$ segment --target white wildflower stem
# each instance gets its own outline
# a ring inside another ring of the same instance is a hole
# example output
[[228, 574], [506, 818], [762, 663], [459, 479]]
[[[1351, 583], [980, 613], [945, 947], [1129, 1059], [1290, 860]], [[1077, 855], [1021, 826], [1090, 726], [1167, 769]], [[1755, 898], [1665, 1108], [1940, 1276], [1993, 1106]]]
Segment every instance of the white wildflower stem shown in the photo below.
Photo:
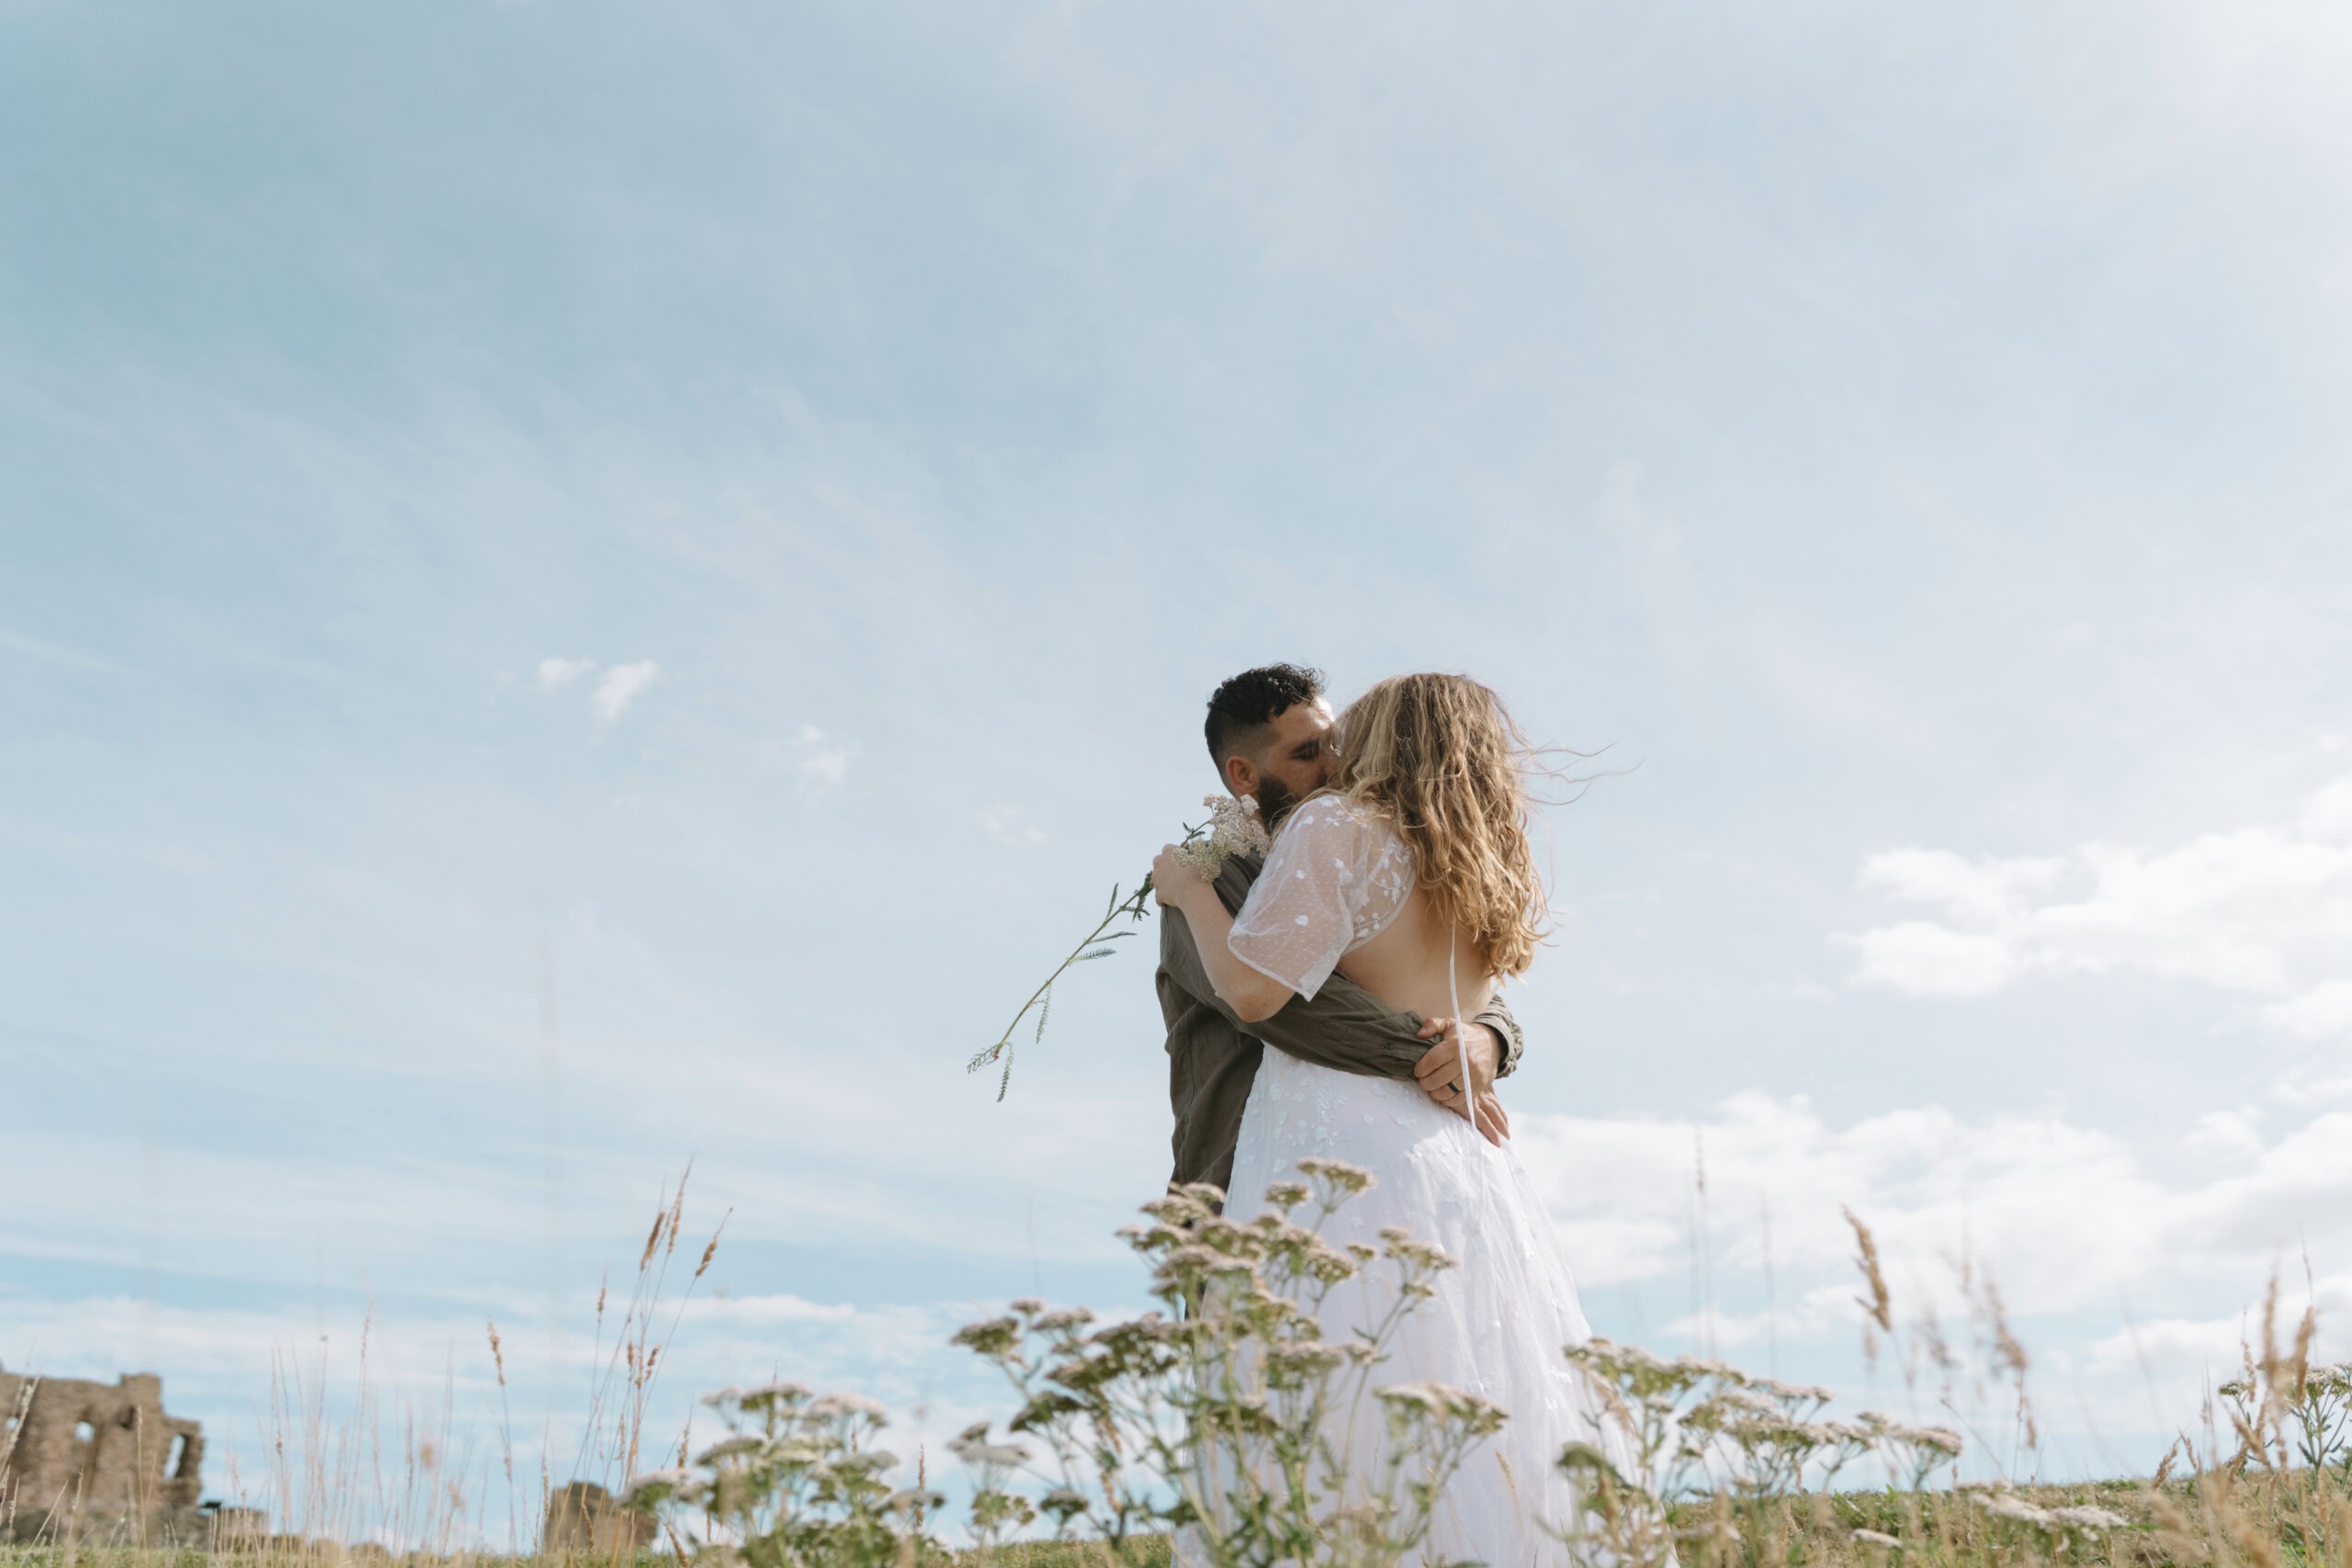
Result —
[[[1001, 1060], [1003, 1065], [997, 1099], [1001, 1103], [1008, 1091], [1016, 1034], [1033, 1011], [1038, 1014], [1033, 1043], [1041, 1043], [1055, 986], [1075, 964], [1110, 956], [1117, 950], [1112, 944], [1133, 935], [1132, 930], [1113, 930], [1122, 914], [1138, 923], [1150, 913], [1154, 879], [1148, 872], [1133, 894], [1123, 900], [1115, 884], [1103, 917], [1022, 1005], [998, 1041], [967, 1061], [967, 1073]], [[1182, 842], [1188, 862], [1213, 881], [1224, 859], [1237, 852], [1264, 853], [1269, 844], [1253, 801], [1210, 795], [1203, 802], [1213, 809], [1209, 823], [1187, 827]]]
[[1013, 1037], [1033, 1011], [1040, 1012], [1036, 1037], [1041, 1041], [1045, 1019], [1043, 1010], [1048, 1007], [1053, 986], [1077, 963], [1109, 955], [1116, 950], [1107, 944], [1133, 935], [1132, 931], [1113, 931], [1113, 926], [1123, 914], [1137, 923], [1148, 915], [1153, 879], [1148, 873], [1141, 885], [1123, 901], [1114, 884], [1109, 907], [1100, 922], [1059, 964], [1017, 1011], [998, 1042], [974, 1055], [967, 1065], [967, 1073], [1001, 1059], [1003, 1066], [997, 1100], [1001, 1102], [1008, 1089], [1014, 1049]]

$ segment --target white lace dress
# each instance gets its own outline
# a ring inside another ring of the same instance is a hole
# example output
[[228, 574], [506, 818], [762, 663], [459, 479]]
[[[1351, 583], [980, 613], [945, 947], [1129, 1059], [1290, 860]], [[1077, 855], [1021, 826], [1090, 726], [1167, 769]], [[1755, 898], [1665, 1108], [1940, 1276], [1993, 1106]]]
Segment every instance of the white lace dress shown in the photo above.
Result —
[[[1410, 1083], [1329, 1070], [1267, 1049], [1241, 1123], [1227, 1213], [1244, 1220], [1260, 1213], [1268, 1183], [1295, 1177], [1294, 1162], [1307, 1156], [1339, 1158], [1371, 1169], [1377, 1185], [1340, 1210], [1325, 1229], [1330, 1241], [1377, 1243], [1380, 1229], [1396, 1224], [1446, 1249], [1459, 1263], [1436, 1279], [1437, 1294], [1409, 1315], [1378, 1382], [1436, 1380], [1482, 1395], [1510, 1413], [1504, 1429], [1476, 1450], [1450, 1484], [1424, 1553], [1430, 1562], [1474, 1561], [1502, 1568], [1568, 1562], [1566, 1548], [1543, 1527], [1569, 1522], [1574, 1494], [1555, 1461], [1569, 1440], [1600, 1441], [1625, 1473], [1633, 1473], [1632, 1445], [1593, 1386], [1561, 1353], [1590, 1337], [1569, 1267], [1532, 1182], [1512, 1150], [1494, 1145]], [[1348, 953], [1380, 933], [1407, 902], [1415, 882], [1409, 850], [1372, 810], [1328, 795], [1305, 803], [1285, 825], [1231, 933], [1231, 951], [1253, 967], [1310, 998]], [[1379, 1314], [1381, 1288], [1369, 1279], [1342, 1285], [1325, 1305], [1326, 1337], [1344, 1337]]]

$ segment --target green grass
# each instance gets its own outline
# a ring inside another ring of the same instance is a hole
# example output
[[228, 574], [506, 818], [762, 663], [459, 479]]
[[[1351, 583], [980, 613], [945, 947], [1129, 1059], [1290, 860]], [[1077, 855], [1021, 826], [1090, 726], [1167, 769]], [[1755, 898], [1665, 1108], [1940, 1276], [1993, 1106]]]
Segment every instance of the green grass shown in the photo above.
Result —
[[[2317, 1478], [2300, 1472], [2233, 1478], [2223, 1472], [2154, 1485], [2139, 1480], [2019, 1489], [2019, 1495], [2043, 1508], [2092, 1505], [2127, 1518], [2124, 1529], [2060, 1540], [1994, 1518], [1965, 1493], [1845, 1493], [1736, 1503], [1693, 1503], [1677, 1508], [1681, 1568], [2007, 1568], [2013, 1564], [2098, 1564], [2111, 1568], [2352, 1568], [2352, 1483], [2339, 1472]], [[378, 1551], [346, 1554], [334, 1548], [213, 1555], [197, 1551], [114, 1547], [0, 1546], [0, 1568], [288, 1568], [388, 1561]], [[1115, 1562], [1100, 1545], [1023, 1542], [986, 1553], [957, 1553], [957, 1568], [1170, 1568], [1169, 1539], [1160, 1535], [1133, 1542], [1125, 1561]], [[604, 1558], [421, 1557], [410, 1561], [477, 1568], [677, 1568], [671, 1555], [648, 1553], [618, 1562]], [[1899, 1551], [1856, 1539], [1856, 1529], [1874, 1530], [1903, 1540]]]
[[[195, 1550], [106, 1546], [30, 1546], [0, 1544], [0, 1568], [304, 1568], [310, 1564], [332, 1565], [346, 1562], [357, 1568], [378, 1562], [403, 1561], [419, 1564], [464, 1564], [466, 1568], [678, 1568], [670, 1553], [644, 1553], [616, 1562], [608, 1557], [509, 1558], [498, 1553], [458, 1558], [428, 1553], [401, 1561], [373, 1552], [347, 1553], [325, 1545], [301, 1552], [279, 1551], [212, 1554]], [[1010, 1544], [987, 1554], [957, 1552], [957, 1563], [988, 1568], [1102, 1568], [1110, 1562], [1100, 1546], [1035, 1541]], [[1151, 1536], [1134, 1543], [1120, 1568], [1169, 1568], [1170, 1553], [1167, 1536]]]

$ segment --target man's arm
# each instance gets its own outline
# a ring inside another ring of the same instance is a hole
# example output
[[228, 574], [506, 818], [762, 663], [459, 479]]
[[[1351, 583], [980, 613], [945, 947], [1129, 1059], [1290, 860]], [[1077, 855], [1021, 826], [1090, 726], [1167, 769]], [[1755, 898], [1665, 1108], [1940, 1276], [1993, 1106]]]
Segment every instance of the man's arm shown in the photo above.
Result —
[[[1171, 987], [1216, 1011], [1239, 1032], [1307, 1061], [1338, 1070], [1413, 1083], [1449, 1110], [1466, 1114], [1460, 1079], [1458, 1049], [1440, 1021], [1425, 1022], [1419, 1015], [1396, 1010], [1335, 970], [1311, 999], [1295, 994], [1269, 1017], [1245, 1022], [1218, 990], [1198, 952], [1196, 935], [1180, 908], [1162, 903], [1161, 975]], [[1467, 1039], [1476, 1072], [1480, 1131], [1498, 1142], [1508, 1135], [1508, 1120], [1490, 1086], [1506, 1061], [1514, 1065], [1521, 1043], [1520, 1026], [1498, 996], [1473, 1022]], [[1229, 861], [1221, 868], [1214, 887], [1227, 914], [1237, 912], [1249, 896], [1258, 867]]]
[[[1357, 1074], [1414, 1082], [1414, 1069], [1430, 1046], [1419, 1033], [1423, 1021], [1416, 1015], [1396, 1011], [1369, 992], [1334, 973], [1312, 999], [1296, 997], [1271, 1018], [1243, 1023], [1212, 986], [1182, 912], [1170, 906], [1158, 911], [1166, 925], [1162, 946], [1162, 965], [1170, 981], [1186, 994], [1220, 1013], [1241, 1032], [1316, 1065]], [[1219, 876], [1218, 891], [1231, 908], [1239, 905], [1225, 885], [1238, 874], [1229, 871]]]
[[[1170, 923], [1162, 939], [1163, 965], [1182, 990], [1220, 1012], [1239, 1031], [1305, 1060], [1340, 1070], [1419, 1083], [1417, 1073], [1434, 1048], [1428, 1027], [1418, 1014], [1397, 1011], [1335, 970], [1312, 999], [1295, 997], [1272, 1017], [1244, 1023], [1214, 987], [1183, 914], [1172, 906], [1161, 905], [1159, 913]], [[1498, 992], [1471, 1022], [1492, 1032], [1498, 1079], [1516, 1069], [1525, 1044], [1522, 1030]], [[1238, 914], [1254, 882], [1255, 867], [1229, 862], [1222, 867], [1214, 886], [1227, 912]]]

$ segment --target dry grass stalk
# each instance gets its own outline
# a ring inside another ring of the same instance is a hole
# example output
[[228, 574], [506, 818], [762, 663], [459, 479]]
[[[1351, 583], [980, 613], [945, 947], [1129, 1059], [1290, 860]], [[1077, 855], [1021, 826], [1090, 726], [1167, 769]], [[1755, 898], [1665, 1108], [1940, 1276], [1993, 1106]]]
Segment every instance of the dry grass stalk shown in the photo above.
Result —
[[[454, 1568], [503, 1560], [481, 1550], [483, 1520], [476, 1505], [492, 1477], [455, 1427], [455, 1367], [446, 1370], [437, 1403], [392, 1414], [375, 1387], [373, 1308], [362, 1323], [356, 1363], [346, 1385], [322, 1344], [315, 1355], [274, 1354], [262, 1437], [269, 1471], [261, 1489], [279, 1533], [216, 1542], [209, 1560], [224, 1568], [336, 1568], [394, 1560]], [[687, 1291], [673, 1302], [665, 1292], [666, 1272], [684, 1224], [684, 1178], [665, 1190], [609, 1355], [602, 1339], [611, 1292], [601, 1284], [596, 1300], [596, 1355], [601, 1365], [571, 1474], [601, 1478], [612, 1493], [641, 1466], [650, 1401], [693, 1288], [714, 1262], [720, 1236], [715, 1231], [698, 1254]], [[72, 1497], [37, 1500], [52, 1520], [69, 1521], [28, 1545], [8, 1546], [14, 1517], [0, 1513], [0, 1568], [190, 1568], [204, 1560], [182, 1551], [135, 1547], [141, 1532], [99, 1543], [81, 1537]], [[503, 1561], [526, 1561], [527, 1505], [516, 1496], [504, 1337], [492, 1319], [484, 1327], [500, 1399], [500, 1472], [506, 1488], [508, 1540]], [[592, 1555], [614, 1568], [635, 1563], [640, 1554], [620, 1533], [611, 1532], [611, 1546]], [[541, 1518], [560, 1484], [543, 1450], [537, 1510]], [[232, 1498], [251, 1495], [231, 1450], [226, 1491]], [[0, 1445], [3, 1460], [21, 1426], [21, 1407]]]
[[[1683, 1499], [1668, 1509], [1668, 1536], [1682, 1568], [1891, 1568], [2105, 1563], [2113, 1568], [2352, 1568], [2352, 1452], [2311, 1463], [2310, 1402], [2339, 1370], [2312, 1367], [2318, 1323], [2309, 1305], [2290, 1321], [2275, 1277], [2261, 1304], [2259, 1342], [2242, 1346], [2243, 1374], [2207, 1406], [2204, 1449], [2182, 1437], [2145, 1481], [2063, 1487], [1974, 1483], [1959, 1489], [1830, 1494], [1826, 1484], [1736, 1496], [1728, 1488]], [[274, 1366], [267, 1444], [276, 1458], [271, 1483], [285, 1533], [212, 1558], [222, 1568], [347, 1568], [392, 1556], [369, 1540], [397, 1540], [418, 1568], [488, 1568], [471, 1497], [485, 1471], [453, 1437], [449, 1382], [438, 1407], [389, 1423], [370, 1386], [372, 1321], [362, 1328], [356, 1393], [330, 1398], [326, 1356]], [[650, 1390], [672, 1348], [685, 1303], [666, 1297], [663, 1280], [683, 1230], [683, 1182], [664, 1194], [608, 1354], [602, 1337], [610, 1292], [597, 1292], [597, 1355], [603, 1367], [575, 1472], [624, 1480], [654, 1448], [644, 1429]], [[2001, 1292], [1965, 1258], [1953, 1264], [1975, 1331], [1973, 1364], [2017, 1385], [2019, 1439], [2030, 1450], [2040, 1439], [2026, 1386], [2031, 1359], [2008, 1324]], [[1929, 1310], [1899, 1332], [1876, 1238], [1852, 1213], [1867, 1332], [1905, 1349], [1906, 1369], [1934, 1366], [1949, 1380], [1959, 1362]], [[0, 1547], [0, 1568], [194, 1568], [187, 1555], [81, 1539], [69, 1532], [26, 1547]], [[956, 1561], [981, 1568], [1111, 1568], [1100, 1542], [1007, 1542]], [[673, 1526], [655, 1556], [619, 1542], [595, 1556], [612, 1568], [686, 1568], [695, 1546]], [[514, 1482], [503, 1337], [493, 1320], [485, 1328], [501, 1396], [503, 1465], [513, 1519]], [[1162, 1568], [1166, 1538], [1133, 1537], [1117, 1556], [1124, 1568]], [[710, 1269], [725, 1221], [696, 1256], [688, 1290]], [[889, 1568], [933, 1568], [909, 1547]], [[542, 1458], [542, 1509], [551, 1484]]]
[[[1874, 1369], [1878, 1357], [1878, 1335], [1894, 1336], [1890, 1294], [1881, 1265], [1877, 1245], [1871, 1230], [1849, 1207], [1840, 1210], [1855, 1234], [1858, 1247], [1857, 1264], [1862, 1274], [1869, 1292], [1867, 1298], [1858, 1297], [1855, 1302], [1865, 1312], [1864, 1345], [1867, 1362]], [[1875, 1334], [1870, 1325], [1875, 1325]]]

